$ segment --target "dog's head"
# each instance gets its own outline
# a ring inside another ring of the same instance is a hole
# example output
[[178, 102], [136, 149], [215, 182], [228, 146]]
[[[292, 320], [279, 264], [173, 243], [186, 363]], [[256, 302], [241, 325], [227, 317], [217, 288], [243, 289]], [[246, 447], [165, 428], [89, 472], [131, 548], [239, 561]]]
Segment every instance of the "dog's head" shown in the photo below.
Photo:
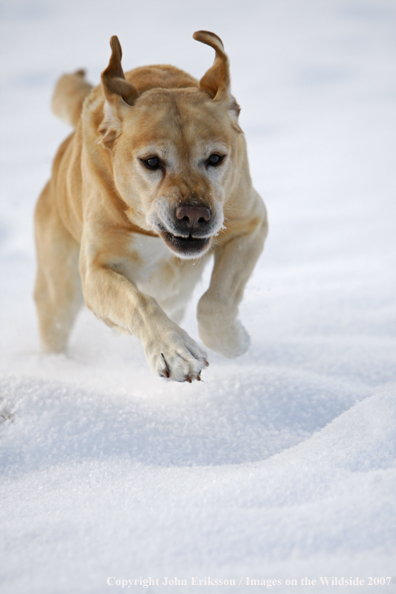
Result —
[[[221, 41], [214, 33], [199, 31], [194, 34], [194, 38], [214, 48], [216, 52], [215, 62], [198, 83], [191, 77], [179, 79], [181, 88], [163, 88], [157, 87], [142, 91], [125, 79], [121, 64], [122, 53], [118, 38], [114, 36], [111, 40], [112, 53], [108, 67], [102, 74], [102, 86], [105, 96], [104, 118], [99, 128], [102, 146], [111, 151], [114, 180], [118, 191], [129, 208], [127, 212], [134, 222], [152, 230], [161, 237], [169, 248], [181, 258], [197, 258], [209, 249], [213, 238], [220, 230], [224, 222], [223, 205], [238, 175], [237, 156], [238, 135], [241, 131], [237, 123], [239, 107], [230, 93], [229, 63]], [[185, 74], [175, 70], [174, 76]]]

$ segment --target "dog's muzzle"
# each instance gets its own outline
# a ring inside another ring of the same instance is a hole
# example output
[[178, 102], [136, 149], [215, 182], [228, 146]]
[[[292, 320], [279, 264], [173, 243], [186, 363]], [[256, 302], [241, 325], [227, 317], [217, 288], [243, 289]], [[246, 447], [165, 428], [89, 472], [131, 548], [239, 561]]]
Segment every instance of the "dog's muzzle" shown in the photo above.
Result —
[[167, 221], [167, 226], [161, 223], [156, 225], [158, 232], [169, 248], [180, 256], [186, 258], [192, 258], [201, 256], [209, 248], [214, 228], [211, 211], [208, 207], [201, 205], [184, 204], [176, 207], [172, 219]]

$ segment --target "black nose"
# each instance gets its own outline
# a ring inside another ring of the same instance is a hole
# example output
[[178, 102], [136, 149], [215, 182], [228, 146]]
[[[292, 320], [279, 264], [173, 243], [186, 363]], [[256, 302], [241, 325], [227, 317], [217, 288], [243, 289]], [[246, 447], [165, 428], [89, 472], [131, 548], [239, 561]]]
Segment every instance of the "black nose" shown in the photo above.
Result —
[[192, 205], [187, 204], [182, 206], [177, 207], [175, 212], [179, 227], [187, 231], [195, 231], [202, 230], [211, 219], [211, 213], [210, 209], [204, 206]]

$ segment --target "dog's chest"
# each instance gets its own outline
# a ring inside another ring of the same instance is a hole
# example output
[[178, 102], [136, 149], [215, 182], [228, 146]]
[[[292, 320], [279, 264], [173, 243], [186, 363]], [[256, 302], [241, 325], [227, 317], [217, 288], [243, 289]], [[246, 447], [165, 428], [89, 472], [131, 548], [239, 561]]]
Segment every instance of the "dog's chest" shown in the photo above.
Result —
[[160, 238], [156, 238], [142, 235], [135, 235], [130, 243], [127, 257], [124, 261], [122, 266], [124, 275], [135, 284], [136, 284], [139, 290], [156, 298], [161, 301], [170, 297], [178, 292], [181, 279], [181, 273], [177, 261]]

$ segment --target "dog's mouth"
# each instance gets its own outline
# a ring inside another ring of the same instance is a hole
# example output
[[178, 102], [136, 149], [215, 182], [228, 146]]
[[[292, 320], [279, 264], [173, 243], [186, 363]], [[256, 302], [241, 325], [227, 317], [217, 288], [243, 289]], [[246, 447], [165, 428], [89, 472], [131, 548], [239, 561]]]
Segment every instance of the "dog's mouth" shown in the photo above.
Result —
[[191, 236], [183, 237], [175, 235], [168, 231], [161, 231], [160, 234], [161, 237], [169, 248], [180, 256], [187, 258], [199, 257], [201, 255], [210, 247], [211, 237], [199, 238]]

